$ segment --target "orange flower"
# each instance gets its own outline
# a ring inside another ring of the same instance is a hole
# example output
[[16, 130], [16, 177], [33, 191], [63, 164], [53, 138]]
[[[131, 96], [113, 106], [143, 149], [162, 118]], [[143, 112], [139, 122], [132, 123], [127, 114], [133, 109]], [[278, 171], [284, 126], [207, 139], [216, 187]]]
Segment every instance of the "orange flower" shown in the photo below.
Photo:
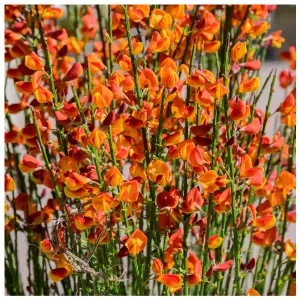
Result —
[[203, 107], [208, 107], [214, 104], [214, 98], [205, 87], [203, 90], [196, 93], [196, 102], [200, 105], [205, 106]]
[[220, 27], [220, 23], [216, 17], [209, 11], [205, 9], [201, 17], [201, 21], [195, 26], [197, 31], [200, 31], [204, 38], [209, 39], [209, 40], [213, 38], [213, 34], [215, 34], [219, 31]]
[[155, 258], [154, 257], [152, 264], [152, 269], [153, 273], [155, 273], [157, 275], [161, 275], [163, 270], [163, 265], [161, 261], [159, 259]]
[[168, 13], [163, 10], [159, 9], [154, 9], [151, 14], [149, 21], [149, 23], [150, 27], [155, 29], [158, 30], [164, 29], [168, 29], [171, 27], [172, 21], [172, 16]]
[[291, 261], [296, 261], [296, 245], [292, 243], [290, 239], [285, 242], [285, 251], [287, 255]]
[[171, 108], [172, 116], [176, 118], [180, 118], [184, 116], [185, 103], [181, 98], [177, 97], [175, 97], [171, 106]]
[[131, 59], [128, 55], [124, 54], [122, 54], [118, 59], [118, 63], [122, 71], [128, 71], [132, 70], [132, 64]]
[[65, 278], [70, 274], [68, 270], [65, 268], [55, 268], [57, 269], [52, 269], [48, 274], [49, 278], [54, 282], [58, 282]]
[[63, 16], [64, 12], [63, 8], [55, 7], [48, 7], [46, 8], [42, 8], [42, 10], [40, 12], [44, 20], [49, 19], [59, 19]]
[[168, 270], [172, 269], [175, 263], [174, 260], [174, 254], [178, 253], [179, 251], [179, 249], [177, 248], [172, 248], [174, 247], [170, 248], [169, 248], [164, 251], [164, 269]]
[[68, 156], [65, 156], [61, 158], [58, 163], [58, 166], [61, 168], [62, 172], [66, 172], [71, 170], [75, 172], [78, 172], [79, 170], [77, 164], [72, 158]]
[[245, 177], [251, 177], [253, 173], [252, 170], [252, 160], [250, 156], [246, 154], [245, 153], [242, 157], [242, 159], [240, 169], [240, 176]]
[[197, 188], [193, 188], [193, 189], [189, 191], [185, 200], [182, 204], [182, 211], [185, 213], [191, 213], [201, 208], [204, 202], [202, 198], [201, 194]]
[[158, 194], [156, 200], [157, 204], [160, 209], [163, 208], [170, 208], [172, 209], [178, 206], [179, 198], [177, 194], [176, 195], [177, 191], [176, 189], [171, 192], [164, 191]]
[[31, 54], [25, 57], [25, 66], [30, 69], [33, 70], [42, 70], [43, 68], [43, 63], [41, 58], [37, 56], [35, 52], [31, 52]]
[[296, 111], [296, 100], [293, 94], [291, 92], [280, 105], [280, 113], [285, 114], [291, 113]]
[[203, 189], [210, 193], [212, 193], [218, 189], [220, 187], [225, 187], [229, 181], [229, 180], [226, 179], [226, 176], [218, 176], [218, 175], [214, 170], [210, 170], [202, 175], [199, 180], [200, 184], [202, 185]]
[[199, 70], [195, 70], [194, 74], [188, 76], [186, 80], [188, 85], [189, 85], [195, 88], [200, 88], [201, 90], [210, 83], [214, 83], [215, 82], [215, 78], [212, 72], [208, 70], [204, 70], [203, 72]]
[[258, 119], [254, 119], [252, 122], [240, 129], [240, 131], [242, 131], [246, 133], [246, 134], [253, 135], [257, 134], [260, 130], [261, 128], [261, 124], [259, 120]]
[[229, 92], [229, 89], [224, 86], [222, 82], [222, 80], [219, 80], [215, 82], [214, 83], [207, 86], [206, 85], [206, 89], [210, 94], [211, 96], [217, 99], [219, 99], [225, 95]]
[[90, 182], [90, 178], [89, 180], [87, 177], [77, 174], [79, 173], [74, 172], [70, 171], [67, 176], [64, 176], [64, 181], [67, 187], [70, 191], [76, 191], [78, 190], [86, 184]]
[[143, 251], [146, 246], [147, 242], [147, 238], [145, 234], [139, 229], [136, 229], [130, 236], [127, 240], [125, 244], [130, 254], [134, 256]]
[[92, 204], [95, 210], [97, 210], [105, 213], [111, 209], [111, 208], [115, 208], [119, 203], [119, 201], [115, 198], [106, 192], [103, 192], [98, 195], [93, 197], [92, 198]]
[[32, 76], [32, 82], [33, 90], [35, 90], [39, 87], [42, 80], [43, 73], [44, 72], [39, 70], [35, 72], [34, 73]]
[[166, 37], [161, 37], [161, 36], [158, 31], [155, 31], [152, 36], [151, 40], [148, 47], [148, 52], [152, 53], [156, 53], [163, 52], [169, 49], [170, 45], [170, 38]]
[[285, 170], [283, 171], [282, 171], [278, 178], [276, 180], [276, 186], [282, 193], [284, 198], [286, 198], [286, 195], [290, 194], [291, 191], [296, 187], [296, 183], [295, 176], [289, 172]]
[[45, 239], [41, 241], [40, 244], [40, 248], [42, 252], [46, 254], [51, 252], [52, 251], [53, 251], [50, 241], [50, 240]]
[[95, 225], [95, 221], [96, 221], [95, 217], [95, 213], [91, 204], [86, 208], [86, 212], [82, 215], [77, 215], [75, 219], [75, 225], [78, 230], [83, 231]]
[[181, 142], [182, 138], [182, 131], [177, 131], [173, 133], [164, 137], [163, 142], [165, 146], [170, 146], [175, 145]]
[[92, 101], [95, 106], [100, 109], [106, 108], [110, 106], [113, 98], [113, 94], [112, 91], [105, 86], [101, 84], [100, 85], [94, 88], [92, 92]]
[[260, 295], [255, 289], [251, 288], [247, 291], [246, 297], [247, 296], [260, 296]]
[[192, 251], [190, 251], [187, 264], [189, 275], [187, 276], [189, 288], [190, 287], [197, 285], [201, 282], [202, 272], [202, 263]]
[[31, 82], [26, 82], [20, 81], [15, 83], [15, 86], [18, 92], [27, 95], [25, 94], [30, 94], [34, 92], [34, 90], [33, 86]]
[[177, 72], [178, 69], [176, 64], [174, 60], [172, 58], [168, 57], [164, 59], [159, 65], [159, 76], [162, 77], [163, 73], [163, 68], [165, 67], [169, 67], [173, 69], [173, 70]]
[[170, 67], [164, 67], [161, 72], [161, 81], [163, 85], [167, 88], [173, 88], [178, 83], [179, 79], [177, 72], [172, 68]]
[[277, 237], [277, 229], [275, 226], [271, 228], [266, 230], [262, 230], [258, 229], [257, 231], [253, 233], [251, 238], [252, 242], [259, 246], [268, 247], [270, 246], [276, 241]]
[[241, 43], [239, 40], [233, 47], [231, 53], [231, 59], [235, 61], [238, 61], [242, 59], [248, 51], [247, 50], [246, 42]]
[[217, 40], [215, 41], [204, 41], [204, 52], [209, 53], [214, 53], [218, 51], [221, 45], [221, 42]]
[[131, 165], [129, 169], [129, 170], [131, 177], [136, 178], [136, 177], [141, 178], [144, 180], [146, 180], [147, 179], [146, 174], [141, 164], [135, 161], [131, 164]]
[[167, 164], [160, 160], [152, 160], [149, 164], [146, 171], [149, 178], [152, 182], [156, 182], [158, 184], [162, 186], [164, 186], [169, 183], [172, 179], [172, 174]]
[[213, 236], [211, 236], [209, 237], [208, 244], [208, 248], [212, 249], [216, 249], [217, 248], [222, 244], [223, 238], [221, 237], [217, 234]]
[[183, 281], [180, 275], [174, 274], [162, 274], [156, 278], [156, 280], [167, 286], [170, 292], [173, 293], [181, 289], [181, 286]]
[[117, 168], [118, 167], [113, 166], [104, 176], [105, 181], [110, 185], [113, 186], [117, 186], [123, 182], [124, 180], [123, 176]]
[[271, 38], [271, 43], [272, 47], [279, 48], [283, 47], [282, 46], [282, 42], [283, 43], [285, 42], [285, 38], [281, 37], [282, 31], [283, 30], [278, 30], [278, 31], [271, 33], [269, 37]]
[[87, 55], [87, 59], [90, 71], [93, 74], [97, 73], [101, 71], [106, 68], [106, 67], [102, 61], [100, 60], [96, 54], [96, 53], [93, 52]]
[[279, 111], [281, 112], [282, 116], [282, 122], [286, 125], [290, 127], [294, 127], [296, 124], [296, 115], [293, 113], [296, 112], [296, 99], [294, 94], [292, 93], [290, 93], [286, 98], [280, 105]]
[[261, 61], [259, 60], [252, 60], [254, 61], [249, 61], [245, 63], [240, 63], [239, 66], [241, 67], [245, 67], [245, 69], [253, 71], [256, 70], [260, 69], [261, 65]]
[[34, 92], [34, 95], [36, 99], [39, 103], [45, 103], [52, 102], [53, 97], [54, 97], [52, 93], [44, 87], [40, 85], [40, 86], [37, 87]]
[[239, 93], [243, 93], [252, 92], [256, 91], [260, 86], [260, 79], [258, 77], [254, 77], [248, 80], [242, 80], [239, 86]]
[[145, 68], [139, 76], [138, 81], [140, 88], [143, 89], [148, 88], [150, 92], [151, 90], [156, 91], [158, 88], [158, 82], [157, 78], [155, 74], [151, 69], [147, 68]]
[[215, 194], [213, 201], [218, 204], [216, 204], [213, 209], [219, 214], [221, 214], [225, 212], [225, 211], [229, 209], [232, 203], [232, 197], [231, 190], [232, 189], [228, 188], [227, 189], [220, 193]]
[[249, 34], [254, 38], [263, 34], [269, 29], [270, 25], [267, 21], [257, 21], [255, 25], [253, 24], [252, 28], [249, 30]]
[[276, 217], [273, 215], [267, 215], [255, 219], [254, 221], [253, 219], [253, 223], [252, 225], [261, 229], [270, 229], [274, 227], [276, 223]]
[[150, 11], [150, 5], [132, 5], [132, 7], [129, 7], [128, 11], [128, 15], [131, 20], [136, 23], [138, 23], [143, 19], [149, 15]]
[[229, 103], [229, 107], [231, 108], [230, 117], [231, 120], [239, 120], [244, 119], [248, 117], [250, 113], [250, 107], [237, 97], [236, 99], [232, 99]]
[[167, 5], [166, 8], [166, 12], [172, 15], [173, 18], [177, 20], [184, 18], [185, 14], [185, 5]]
[[202, 172], [204, 169], [204, 164], [209, 163], [209, 158], [207, 154], [203, 149], [203, 148], [196, 146], [198, 147], [194, 147], [190, 153], [189, 158], [189, 162], [192, 166], [193, 167], [193, 171], [197, 173], [202, 173]]
[[106, 138], [106, 136], [104, 132], [97, 128], [94, 128], [94, 129], [90, 135], [89, 134], [88, 140], [88, 144], [92, 145], [94, 147], [98, 148], [102, 145]]
[[15, 183], [13, 178], [5, 174], [5, 190], [6, 192], [10, 192], [14, 190], [15, 188]]
[[131, 180], [129, 181], [124, 182], [121, 184], [120, 191], [118, 196], [118, 200], [120, 201], [129, 202], [135, 202], [138, 200], [139, 192], [140, 185], [137, 180]]
[[180, 143], [179, 143], [177, 148], [180, 155], [182, 159], [187, 160], [189, 160], [191, 153], [191, 151], [195, 148], [195, 144], [190, 140], [185, 140]]
[[19, 169], [24, 173], [29, 173], [31, 172], [41, 165], [41, 164], [37, 159], [32, 156], [28, 155], [24, 155], [22, 160], [20, 164], [19, 165]]
[[284, 124], [289, 127], [294, 127], [296, 124], [296, 115], [292, 113], [287, 114], [282, 116], [282, 120], [283, 124]]

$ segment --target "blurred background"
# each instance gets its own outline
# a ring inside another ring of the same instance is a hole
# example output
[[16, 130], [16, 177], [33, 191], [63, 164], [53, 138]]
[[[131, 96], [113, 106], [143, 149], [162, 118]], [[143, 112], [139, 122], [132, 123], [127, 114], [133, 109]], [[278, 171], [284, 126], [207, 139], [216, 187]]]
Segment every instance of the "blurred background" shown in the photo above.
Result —
[[268, 50], [267, 56], [267, 60], [278, 60], [278, 56], [280, 51], [284, 50], [288, 50], [288, 47], [292, 45], [296, 46], [296, 5], [277, 5], [277, 9], [273, 12], [271, 22], [271, 31], [273, 32], [278, 30], [282, 30], [282, 35], [286, 40], [281, 49], [272, 48]]

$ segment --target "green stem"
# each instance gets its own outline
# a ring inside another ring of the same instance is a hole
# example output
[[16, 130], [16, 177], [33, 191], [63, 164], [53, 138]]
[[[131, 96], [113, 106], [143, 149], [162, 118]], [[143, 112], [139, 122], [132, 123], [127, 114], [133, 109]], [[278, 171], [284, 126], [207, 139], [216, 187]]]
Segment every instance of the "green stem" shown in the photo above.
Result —
[[[192, 35], [192, 31], [194, 27], [196, 20], [198, 12], [200, 5], [196, 5], [195, 11], [193, 16], [192, 21], [189, 32], [187, 38], [186, 44], [183, 55], [180, 65], [183, 64], [184, 64], [186, 57], [187, 51], [190, 45], [190, 40]], [[181, 72], [180, 70], [179, 77], [181, 76]]]
[[32, 109], [32, 114], [33, 120], [35, 127], [37, 135], [39, 145], [42, 152], [43, 157], [45, 162], [46, 168], [50, 177], [52, 184], [53, 185], [55, 194], [59, 201], [61, 208], [64, 214], [66, 211], [66, 209], [62, 199], [61, 193], [54, 177], [52, 171], [51, 166], [49, 162], [45, 147], [43, 143], [39, 127], [37, 123], [35, 112], [33, 108]]
[[274, 91], [274, 85], [275, 85], [277, 69], [275, 69], [275, 73], [274, 73], [271, 85], [268, 101], [266, 108], [266, 110], [263, 125], [261, 134], [258, 148], [257, 153], [256, 159], [259, 159], [261, 150], [262, 143], [263, 137], [265, 133], [266, 125], [269, 118], [269, 110], [272, 99], [272, 98]]
[[114, 71], [113, 55], [112, 52], [112, 43], [113, 39], [112, 34], [112, 26], [111, 9], [111, 5], [108, 5], [108, 26], [109, 40], [109, 52], [110, 70], [111, 75]]
[[[234, 243], [233, 245], [236, 271], [235, 269], [235, 282], [238, 296], [242, 294], [241, 290], [240, 281], [240, 259], [239, 242], [238, 231], [236, 225], [236, 220], [237, 216], [236, 209], [236, 196], [235, 173], [234, 162], [232, 152], [232, 147], [228, 147], [228, 155], [230, 174], [230, 181], [232, 200], [232, 216], [234, 239]], [[224, 76], [225, 85], [229, 85], [226, 75], [228, 67], [230, 51], [229, 53], [229, 38], [228, 34], [230, 29], [233, 10], [233, 7], [226, 6], [226, 13], [225, 34], [224, 36], [225, 40], [222, 64], [221, 71], [222, 76]], [[231, 136], [230, 127], [228, 121], [228, 100], [226, 95], [223, 100], [224, 106], [224, 110], [226, 126], [226, 131], [227, 141]]]
[[47, 71], [49, 75], [50, 85], [52, 93], [54, 98], [53, 97], [54, 102], [55, 110], [57, 110], [58, 101], [54, 81], [52, 69], [51, 64], [51, 60], [49, 51], [48, 47], [44, 34], [38, 8], [38, 5], [35, 5], [39, 30], [41, 40], [44, 52], [45, 60], [47, 68]]
[[[204, 251], [203, 262], [202, 281], [204, 280], [206, 272], [208, 271], [207, 265], [208, 263], [208, 256], [209, 252], [208, 245], [208, 241], [210, 234], [211, 227], [210, 229], [211, 218], [213, 205], [213, 193], [210, 193], [209, 198], [207, 217], [207, 221], [205, 237], [205, 242]], [[214, 107], [213, 128], [212, 150], [212, 157], [211, 170], [215, 170], [215, 153], [217, 140], [218, 136], [217, 119], [218, 112], [217, 114], [217, 105], [215, 100]], [[205, 285], [203, 282], [201, 286], [200, 295], [202, 296], [204, 291]], [[198, 295], [199, 286], [197, 286], [197, 293]]]
[[163, 114], [164, 110], [165, 102], [167, 94], [167, 88], [164, 88], [163, 91], [162, 98], [160, 106], [160, 116], [158, 130], [156, 146], [156, 156], [158, 156], [159, 151], [162, 146], [161, 144], [163, 129], [164, 118]]
[[130, 26], [128, 14], [128, 10], [127, 5], [124, 5], [124, 10], [125, 24], [127, 35], [129, 50], [129, 52], [132, 64], [133, 74], [134, 76], [135, 90], [140, 108], [142, 106], [142, 102], [141, 91], [138, 82], [137, 63], [137, 62], [135, 58], [133, 50], [132, 39], [130, 31]]
[[[278, 267], [277, 280], [275, 288], [275, 294], [278, 295], [280, 290], [282, 281], [281, 274], [281, 267], [284, 249], [285, 237], [287, 226], [287, 215], [289, 207], [289, 202], [290, 194], [285, 201], [284, 212], [284, 218], [281, 236], [280, 255], [279, 253], [278, 263]], [[296, 149], [296, 127], [294, 127], [293, 132], [292, 146], [290, 155], [288, 161], [288, 172], [292, 172], [293, 163], [295, 155]]]
[[[76, 106], [79, 112], [83, 122], [84, 128], [87, 134], [90, 134], [90, 131], [87, 125], [86, 119], [81, 107], [80, 101], [76, 90], [73, 85], [72, 87], [72, 90], [74, 95]], [[101, 187], [103, 185], [103, 181], [102, 174], [99, 162], [99, 158], [98, 151], [95, 147], [91, 147], [93, 155], [93, 160], [95, 164], [99, 183]]]
[[[105, 65], [107, 66], [107, 58], [105, 48], [105, 40], [103, 32], [103, 26], [101, 21], [102, 19], [101, 11], [101, 7], [100, 5], [96, 5], [97, 17], [98, 15], [99, 32], [100, 38], [102, 42], [103, 50], [103, 56]], [[109, 13], [109, 18], [110, 16], [110, 10], [108, 7]], [[75, 7], [77, 7], [76, 5]]]

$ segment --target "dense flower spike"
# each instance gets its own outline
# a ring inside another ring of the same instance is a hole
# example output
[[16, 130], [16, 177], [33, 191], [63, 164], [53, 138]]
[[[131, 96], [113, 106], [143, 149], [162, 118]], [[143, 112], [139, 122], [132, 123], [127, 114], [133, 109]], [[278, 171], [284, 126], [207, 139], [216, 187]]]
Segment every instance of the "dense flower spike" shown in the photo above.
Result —
[[[264, 62], [272, 48], [281, 48], [285, 41], [285, 31], [272, 31], [270, 23], [277, 5], [136, 4], [132, 5], [16, 5], [6, 5], [4, 38], [6, 71], [4, 102], [5, 124], [5, 169], [4, 174], [5, 202], [5, 288], [8, 295], [71, 295], [81, 296], [124, 295], [247, 296], [295, 294], [296, 245], [293, 227], [296, 222], [296, 87], [296, 50], [293, 45], [279, 55], [286, 63], [286, 68], [277, 63], [264, 81]], [[23, 274], [24, 253], [29, 274], [25, 280]], [[279, 88], [283, 89], [284, 97], [280, 98]], [[10, 92], [11, 86], [17, 93]]]

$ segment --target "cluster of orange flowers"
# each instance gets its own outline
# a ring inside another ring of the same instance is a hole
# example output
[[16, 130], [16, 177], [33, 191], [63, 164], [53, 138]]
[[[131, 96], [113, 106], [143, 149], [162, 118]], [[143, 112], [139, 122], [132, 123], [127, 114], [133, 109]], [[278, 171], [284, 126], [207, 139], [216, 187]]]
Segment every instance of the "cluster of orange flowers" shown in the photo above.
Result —
[[[9, 128], [5, 133], [5, 142], [10, 156], [6, 159], [5, 190], [9, 195], [5, 207], [6, 216], [5, 231], [7, 235], [30, 223], [32, 243], [40, 244], [40, 249], [55, 266], [48, 274], [52, 282], [58, 282], [79, 271], [64, 249], [72, 250], [70, 240], [74, 236], [86, 240], [88, 252], [94, 247], [106, 247], [118, 259], [130, 256], [135, 265], [133, 277], [148, 284], [150, 278], [167, 287], [166, 292], [188, 294], [193, 286], [198, 293], [200, 288], [218, 279], [218, 287], [212, 294], [219, 293], [220, 272], [231, 270], [231, 277], [249, 273], [255, 266], [255, 259], [249, 263], [247, 253], [242, 255], [245, 245], [236, 245], [249, 234], [251, 242], [270, 251], [274, 255], [286, 253], [288, 260], [296, 261], [296, 246], [289, 240], [284, 240], [283, 249], [280, 245], [286, 230], [286, 223], [296, 223], [295, 205], [290, 205], [296, 185], [293, 158], [293, 133], [296, 123], [296, 90], [292, 87], [295, 81], [296, 56], [294, 46], [281, 53], [281, 58], [289, 61], [290, 70], [281, 72], [279, 78], [281, 87], [288, 91], [287, 96], [278, 107], [284, 132], [278, 130], [273, 137], [266, 135], [265, 128], [271, 113], [255, 107], [260, 90], [265, 88], [260, 81], [259, 73], [263, 60], [259, 51], [271, 47], [280, 48], [284, 40], [280, 31], [269, 33], [270, 25], [268, 20], [276, 5], [236, 5], [232, 6], [212, 5], [109, 5], [108, 26], [103, 27], [104, 13], [100, 19], [102, 7], [82, 6], [76, 15], [77, 28], [60, 27], [65, 13], [63, 8], [46, 5], [5, 5], [5, 58], [7, 79], [13, 80], [20, 99], [15, 103], [5, 95], [5, 112]], [[254, 286], [242, 292], [237, 285], [237, 294], [260, 295]], [[19, 129], [14, 123], [22, 113], [25, 117], [25, 125]], [[150, 265], [140, 266], [141, 261], [151, 265], [154, 277], [151, 277]], [[236, 264], [247, 264], [247, 273]], [[142, 287], [135, 287], [136, 294], [143, 294]], [[288, 292], [293, 293], [295, 286], [294, 280]], [[78, 251], [77, 256], [85, 259], [83, 252]], [[46, 228], [50, 225], [56, 229], [51, 232]], [[221, 215], [223, 225], [216, 221]], [[238, 240], [230, 241], [233, 233]]]

